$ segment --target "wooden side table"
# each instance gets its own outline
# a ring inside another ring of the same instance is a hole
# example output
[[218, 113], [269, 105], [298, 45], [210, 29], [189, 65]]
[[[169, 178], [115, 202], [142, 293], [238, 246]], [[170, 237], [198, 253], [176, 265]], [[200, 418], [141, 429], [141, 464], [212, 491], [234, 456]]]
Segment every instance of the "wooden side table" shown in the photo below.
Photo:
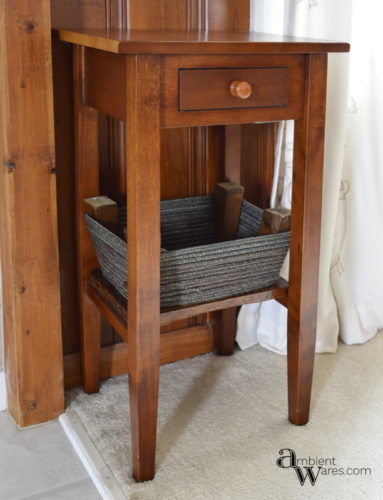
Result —
[[[154, 477], [159, 372], [160, 324], [214, 310], [225, 310], [246, 303], [275, 298], [288, 306], [288, 378], [289, 418], [292, 423], [302, 425], [308, 422], [315, 347], [318, 275], [326, 89], [327, 52], [348, 52], [348, 44], [273, 36], [246, 32], [172, 32], [83, 30], [77, 31], [57, 30], [58, 39], [75, 44], [75, 98], [79, 284], [82, 321], [84, 376], [85, 389], [90, 392], [98, 390], [100, 310], [128, 343], [130, 403], [134, 478], [140, 482]], [[273, 288], [214, 302], [160, 312], [160, 128], [273, 121], [295, 119], [294, 166], [289, 284], [279, 283]], [[97, 263], [83, 219], [82, 199], [100, 195], [97, 159], [97, 111], [126, 122], [127, 207], [128, 211], [128, 297], [126, 321], [126, 304], [100, 279], [88, 277]]]

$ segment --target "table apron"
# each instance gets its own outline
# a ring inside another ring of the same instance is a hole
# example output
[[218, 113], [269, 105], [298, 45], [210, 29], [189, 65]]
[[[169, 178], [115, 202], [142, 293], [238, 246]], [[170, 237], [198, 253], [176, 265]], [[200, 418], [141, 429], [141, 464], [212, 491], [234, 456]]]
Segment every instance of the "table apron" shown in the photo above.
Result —
[[[305, 54], [279, 54], [229, 55], [193, 55], [183, 56], [159, 55], [161, 62], [161, 128], [167, 128], [245, 123], [275, 121], [301, 118], [303, 113], [303, 102], [305, 79]], [[127, 65], [127, 58], [146, 56], [115, 54], [87, 48], [84, 59], [84, 103], [120, 121], [126, 121], [126, 110], [129, 105], [126, 94], [128, 74]], [[254, 93], [247, 101], [229, 95], [229, 86], [232, 79], [244, 79], [250, 79]]]

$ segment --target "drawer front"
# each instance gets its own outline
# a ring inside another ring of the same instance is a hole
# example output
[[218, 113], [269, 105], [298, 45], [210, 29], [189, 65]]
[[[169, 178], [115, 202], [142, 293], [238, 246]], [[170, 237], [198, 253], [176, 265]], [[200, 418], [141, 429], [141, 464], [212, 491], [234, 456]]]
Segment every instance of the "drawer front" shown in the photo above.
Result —
[[179, 111], [211, 110], [244, 108], [273, 107], [283, 107], [288, 105], [288, 67], [258, 68], [246, 67], [242, 68], [217, 68], [179, 69]]

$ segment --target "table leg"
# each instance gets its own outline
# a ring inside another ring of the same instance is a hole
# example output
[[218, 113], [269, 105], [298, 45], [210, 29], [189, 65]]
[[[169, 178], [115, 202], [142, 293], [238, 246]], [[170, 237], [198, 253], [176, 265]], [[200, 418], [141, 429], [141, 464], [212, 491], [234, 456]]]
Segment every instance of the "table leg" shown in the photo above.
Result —
[[153, 479], [155, 469], [156, 429], [160, 358], [160, 64], [158, 56], [127, 56], [127, 155], [126, 162], [127, 166], [128, 246], [128, 344], [130, 405], [133, 463], [133, 476], [138, 482]]
[[[234, 352], [237, 322], [238, 311], [238, 307], [231, 308], [215, 312], [214, 317], [216, 318], [214, 326], [215, 348], [218, 355], [227, 356], [232, 355]], [[240, 185], [241, 169], [241, 137], [242, 125], [231, 125], [225, 127], [225, 179], [233, 183]], [[236, 239], [237, 227], [231, 229], [232, 232], [227, 239]], [[218, 241], [225, 241], [224, 234], [219, 234], [218, 230]], [[228, 223], [225, 220], [223, 228]], [[220, 227], [217, 222], [217, 229]]]
[[220, 311], [217, 315], [217, 323], [215, 326], [214, 331], [216, 335], [215, 344], [216, 350], [218, 355], [224, 356], [228, 356], [234, 353], [235, 342], [236, 332], [238, 307], [233, 307]]
[[84, 73], [83, 69], [84, 59], [84, 49], [76, 45], [73, 50], [74, 74], [74, 106], [75, 128], [76, 210], [77, 238], [78, 288], [79, 296], [80, 321], [82, 352], [82, 371], [84, 390], [88, 393], [98, 392], [100, 383], [101, 326], [101, 315], [97, 308], [89, 298], [85, 290], [85, 284], [90, 272], [99, 266], [94, 249], [87, 230], [84, 218], [85, 209], [83, 199], [99, 195], [98, 144], [98, 112], [84, 104], [83, 89]]
[[315, 350], [318, 288], [320, 234], [321, 211], [326, 91], [327, 55], [322, 54], [307, 55], [305, 99], [303, 118], [295, 122], [295, 133], [293, 179], [290, 270], [288, 300], [288, 376], [289, 418], [292, 423], [299, 425], [307, 423], [309, 417], [311, 390]]

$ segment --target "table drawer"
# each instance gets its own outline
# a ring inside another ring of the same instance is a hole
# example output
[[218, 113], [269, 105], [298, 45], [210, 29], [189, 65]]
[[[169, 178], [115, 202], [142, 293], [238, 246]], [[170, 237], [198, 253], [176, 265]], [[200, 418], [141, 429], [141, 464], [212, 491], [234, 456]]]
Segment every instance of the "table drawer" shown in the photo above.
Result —
[[244, 67], [242, 68], [213, 68], [179, 69], [179, 111], [187, 111], [267, 107], [282, 107], [288, 105], [288, 67]]

